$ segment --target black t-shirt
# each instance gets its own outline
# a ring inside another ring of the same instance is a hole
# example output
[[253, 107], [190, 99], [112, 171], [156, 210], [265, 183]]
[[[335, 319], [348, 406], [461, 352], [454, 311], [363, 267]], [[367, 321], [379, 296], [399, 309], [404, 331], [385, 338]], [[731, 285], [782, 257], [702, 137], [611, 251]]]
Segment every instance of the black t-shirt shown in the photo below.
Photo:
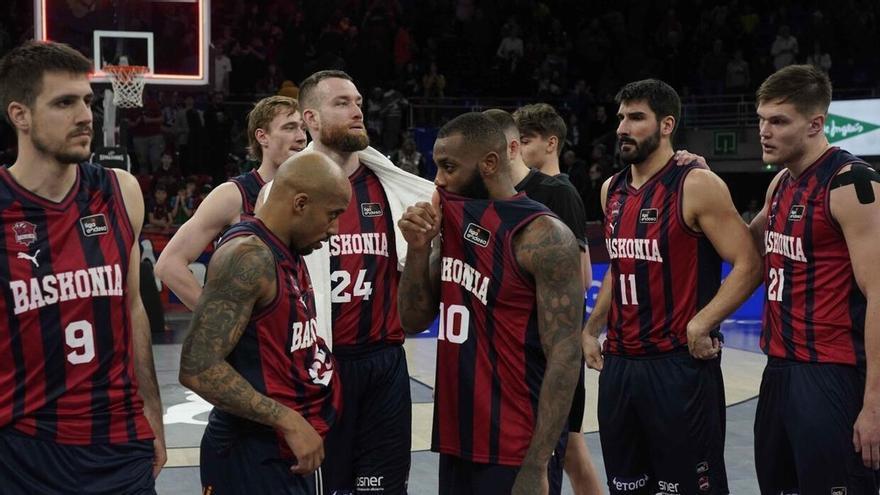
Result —
[[518, 192], [522, 191], [526, 193], [528, 197], [544, 205], [560, 218], [573, 231], [581, 250], [585, 250], [587, 246], [585, 210], [582, 200], [578, 192], [565, 175], [551, 176], [545, 174], [533, 168], [526, 177], [514, 187]]

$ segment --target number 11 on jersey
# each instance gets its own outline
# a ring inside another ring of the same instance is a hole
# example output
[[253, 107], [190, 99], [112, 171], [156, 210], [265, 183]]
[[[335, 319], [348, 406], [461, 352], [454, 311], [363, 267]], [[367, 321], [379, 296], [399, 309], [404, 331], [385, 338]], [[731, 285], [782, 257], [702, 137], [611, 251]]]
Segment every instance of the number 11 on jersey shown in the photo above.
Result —
[[[626, 305], [638, 305], [635, 275], [633, 274], [625, 275], [624, 273], [619, 275], [621, 304]], [[627, 297], [627, 293], [629, 293], [629, 298]]]

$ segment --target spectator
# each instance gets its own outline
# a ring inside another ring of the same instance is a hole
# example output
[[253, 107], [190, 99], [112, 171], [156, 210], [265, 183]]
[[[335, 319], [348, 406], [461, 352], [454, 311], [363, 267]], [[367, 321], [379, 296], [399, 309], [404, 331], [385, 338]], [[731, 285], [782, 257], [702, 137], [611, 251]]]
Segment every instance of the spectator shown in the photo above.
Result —
[[163, 187], [156, 187], [154, 191], [154, 195], [152, 203], [148, 211], [148, 222], [150, 226], [157, 228], [164, 228], [172, 225], [172, 217], [167, 195], [167, 190]]
[[728, 57], [723, 50], [723, 42], [719, 39], [715, 39], [712, 46], [712, 50], [704, 55], [701, 64], [701, 68], [702, 88], [704, 93], [708, 95], [717, 95], [723, 92]]
[[408, 136], [404, 141], [400, 148], [392, 157], [392, 161], [401, 169], [415, 175], [424, 177], [425, 171], [425, 159], [417, 149], [415, 140]]
[[814, 45], [814, 50], [807, 58], [806, 63], [815, 66], [827, 74], [828, 74], [832, 66], [832, 62], [830, 54], [827, 51], [823, 51], [820, 43], [816, 42]]
[[167, 151], [162, 154], [160, 161], [160, 167], [153, 175], [153, 189], [160, 188], [167, 190], [174, 190], [180, 180], [181, 175], [178, 167], [174, 162], [174, 156]]
[[515, 22], [505, 25], [506, 31], [506, 35], [502, 40], [497, 50], [496, 55], [500, 60], [502, 66], [508, 74], [515, 74], [518, 69], [519, 61], [523, 58], [524, 52], [524, 44], [522, 39], [519, 35], [519, 26]]
[[230, 59], [226, 54], [224, 50], [224, 45], [218, 43], [214, 59], [214, 90], [228, 96], [230, 89], [230, 74], [233, 69], [232, 63]]
[[277, 94], [280, 96], [286, 96], [298, 100], [299, 94], [299, 88], [293, 81], [289, 80], [283, 81], [279, 90]]
[[178, 188], [177, 195], [171, 200], [171, 214], [173, 221], [173, 225], [178, 226], [183, 224], [192, 216], [194, 209], [195, 197], [193, 196], [195, 189], [195, 181], [188, 181], [186, 185]]
[[136, 157], [140, 170], [154, 172], [159, 169], [161, 155], [165, 147], [165, 140], [162, 132], [163, 116], [158, 100], [152, 92], [146, 92], [144, 99], [144, 107], [127, 110], [125, 119], [132, 139]]
[[743, 220], [748, 224], [757, 216], [761, 209], [761, 202], [756, 198], [751, 198], [748, 203], [747, 209], [741, 213]]
[[598, 162], [594, 162], [589, 166], [588, 173], [588, 179], [584, 187], [581, 191], [583, 202], [585, 206], [586, 221], [599, 221], [603, 219], [604, 215], [601, 202], [601, 189], [605, 176], [602, 166]]
[[750, 83], [750, 77], [749, 64], [744, 60], [742, 50], [738, 48], [734, 53], [734, 57], [727, 63], [726, 72], [726, 78], [725, 85], [728, 93], [743, 93], [748, 90]]
[[444, 93], [446, 85], [446, 79], [444, 75], [440, 74], [436, 62], [432, 61], [430, 64], [428, 73], [423, 76], [422, 83], [425, 97], [444, 97]]
[[403, 126], [404, 112], [408, 107], [409, 103], [402, 93], [394, 88], [389, 88], [384, 94], [382, 98], [382, 108], [381, 113], [383, 122], [382, 127], [382, 150], [388, 153], [397, 148], [400, 141], [400, 134]]
[[776, 71], [782, 68], [795, 63], [798, 52], [798, 41], [790, 32], [788, 25], [784, 25], [779, 28], [778, 34], [771, 48], [771, 54], [773, 57], [773, 64]]

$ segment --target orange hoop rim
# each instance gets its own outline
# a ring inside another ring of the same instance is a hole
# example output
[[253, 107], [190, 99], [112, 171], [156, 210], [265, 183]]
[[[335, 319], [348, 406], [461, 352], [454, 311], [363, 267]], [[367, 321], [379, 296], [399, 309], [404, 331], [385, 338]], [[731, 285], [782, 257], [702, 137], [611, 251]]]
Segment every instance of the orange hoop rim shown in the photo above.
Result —
[[129, 65], [105, 65], [102, 70], [105, 72], [116, 75], [118, 74], [129, 75], [144, 74], [149, 72], [149, 67], [145, 66]]

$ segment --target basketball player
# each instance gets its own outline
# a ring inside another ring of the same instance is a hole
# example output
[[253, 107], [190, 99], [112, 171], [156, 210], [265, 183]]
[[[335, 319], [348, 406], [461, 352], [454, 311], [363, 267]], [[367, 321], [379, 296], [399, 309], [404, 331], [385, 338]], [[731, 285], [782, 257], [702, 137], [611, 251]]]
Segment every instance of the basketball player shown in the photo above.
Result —
[[150, 327], [139, 294], [140, 255], [137, 241], [145, 214], [139, 183], [129, 173], [88, 163], [92, 132], [90, 61], [67, 45], [49, 42], [29, 42], [10, 51], [0, 62], [0, 95], [6, 119], [17, 130], [18, 158], [10, 168], [0, 168], [0, 293], [0, 312], [6, 316], [0, 328], [0, 491], [5, 495], [48, 493], [154, 494], [154, 480], [166, 459], [161, 405], [152, 356]]
[[[587, 288], [592, 282], [591, 266], [587, 246], [585, 210], [579, 194], [572, 184], [558, 176], [552, 177], [535, 168], [530, 170], [523, 161], [521, 155], [520, 132], [513, 118], [508, 112], [498, 109], [492, 109], [482, 112], [500, 127], [506, 138], [511, 177], [517, 191], [525, 191], [528, 197], [544, 205], [560, 218], [573, 233], [577, 239], [580, 252], [582, 283]], [[565, 450], [565, 470], [577, 495], [602, 494], [601, 486], [582, 432], [585, 403], [584, 366], [581, 366], [579, 380], [572, 403], [572, 408], [568, 423], [570, 432]], [[559, 118], [564, 130], [564, 122]]]
[[[569, 229], [542, 205], [514, 190], [504, 133], [490, 118], [476, 112], [459, 116], [441, 128], [434, 146], [438, 190], [432, 203], [421, 202], [409, 208], [399, 223], [409, 247], [399, 295], [401, 322], [409, 332], [426, 327], [439, 312], [441, 324], [438, 337], [437, 372], [432, 450], [440, 453], [440, 494], [545, 494], [549, 492], [548, 465], [554, 466], [552, 477], [561, 478], [561, 464], [550, 460], [561, 434], [567, 436], [567, 421], [581, 363], [581, 352], [577, 345], [582, 316], [583, 287], [580, 278], [577, 242]], [[431, 241], [442, 232], [438, 250], [431, 254]]]
[[161, 253], [156, 266], [156, 274], [178, 297], [189, 308], [193, 310], [203, 288], [188, 267], [227, 226], [237, 223], [242, 215], [253, 215], [257, 195], [266, 181], [272, 180], [279, 166], [287, 159], [305, 148], [306, 138], [298, 103], [292, 98], [281, 96], [272, 96], [259, 100], [248, 116], [249, 151], [261, 162], [259, 168], [235, 177], [215, 188], [197, 208], [193, 217], [181, 226]]
[[[582, 338], [587, 365], [601, 371], [599, 379], [598, 420], [608, 484], [611, 494], [728, 494], [724, 457], [725, 402], [720, 363], [720, 323], [750, 295], [760, 282], [760, 258], [722, 180], [697, 162], [677, 167], [671, 143], [680, 112], [680, 98], [670, 86], [654, 78], [626, 84], [617, 95], [619, 124], [617, 132], [621, 160], [630, 165], [604, 183], [601, 193], [605, 219], [605, 236], [611, 264]], [[597, 338], [605, 320], [608, 328], [603, 361]], [[721, 258], [733, 265], [725, 284], [720, 284]]]
[[755, 421], [755, 461], [761, 493], [840, 494], [878, 494], [877, 470], [880, 466], [880, 300], [880, 268], [875, 257], [880, 224], [880, 175], [861, 159], [837, 147], [830, 146], [823, 130], [833, 90], [826, 74], [810, 65], [792, 65], [775, 72], [762, 83], [756, 94], [763, 162], [785, 166], [770, 184], [763, 208], [749, 226], [764, 255], [766, 295], [761, 346], [769, 358], [763, 375]]
[[327, 157], [316, 153], [303, 153], [289, 159], [277, 170], [273, 189], [256, 217], [229, 228], [212, 259], [204, 291], [195, 310], [189, 332], [181, 351], [180, 382], [216, 406], [210, 416], [201, 445], [201, 478], [205, 493], [213, 495], [262, 493], [307, 495], [322, 493], [318, 469], [323, 458], [323, 437], [335, 420], [341, 407], [341, 393], [329, 349], [317, 334], [314, 301], [310, 278], [302, 257], [337, 232], [339, 217], [350, 201], [350, 187], [344, 175]]
[[329, 156], [349, 178], [353, 199], [339, 221], [339, 232], [330, 238], [329, 249], [314, 253], [308, 260], [312, 277], [323, 282], [330, 296], [323, 316], [319, 307], [319, 326], [324, 315], [332, 323], [332, 345], [339, 367], [345, 413], [327, 438], [327, 458], [324, 469], [330, 493], [406, 493], [410, 462], [411, 434], [411, 403], [408, 371], [396, 301], [400, 275], [398, 269], [404, 243], [395, 228], [394, 219], [400, 218], [406, 206], [422, 198], [430, 198], [431, 183], [401, 170], [380, 153], [370, 148], [361, 110], [362, 97], [349, 76], [342, 71], [321, 71], [310, 76], [300, 84], [300, 100], [304, 120], [313, 139], [312, 148]]

